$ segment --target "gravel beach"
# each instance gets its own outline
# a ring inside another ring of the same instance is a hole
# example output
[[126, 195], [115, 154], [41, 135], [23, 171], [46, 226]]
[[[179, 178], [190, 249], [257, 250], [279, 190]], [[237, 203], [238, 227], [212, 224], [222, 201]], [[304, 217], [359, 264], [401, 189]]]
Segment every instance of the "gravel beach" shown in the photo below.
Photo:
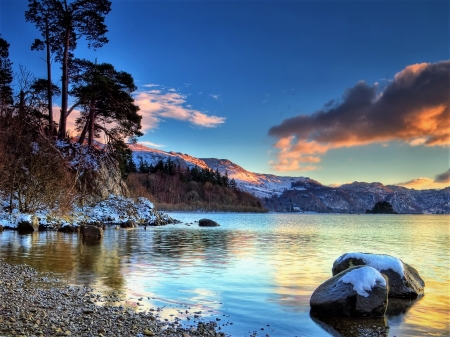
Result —
[[182, 327], [180, 320], [176, 318], [174, 322], [161, 321], [151, 311], [145, 312], [138, 312], [128, 307], [111, 305], [121, 301], [116, 295], [106, 296], [100, 295], [91, 288], [76, 286], [68, 286], [54, 278], [49, 274], [40, 274], [34, 269], [25, 265], [13, 265], [6, 263], [0, 259], [0, 337], [13, 336], [81, 336], [85, 337], [96, 336], [153, 336], [194, 337], [199, 336], [222, 337], [227, 336], [222, 332], [217, 332], [217, 322], [200, 322], [194, 327], [190, 328]]

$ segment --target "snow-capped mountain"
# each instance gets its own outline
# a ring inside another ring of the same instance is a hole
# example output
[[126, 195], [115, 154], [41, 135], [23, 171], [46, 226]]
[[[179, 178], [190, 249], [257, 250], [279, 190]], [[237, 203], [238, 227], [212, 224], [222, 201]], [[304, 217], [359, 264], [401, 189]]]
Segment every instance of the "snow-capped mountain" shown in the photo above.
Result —
[[275, 194], [279, 195], [286, 189], [291, 188], [292, 183], [298, 181], [309, 181], [309, 178], [299, 177], [284, 177], [268, 174], [262, 174], [250, 172], [238, 165], [226, 159], [206, 158], [196, 158], [189, 155], [176, 152], [167, 152], [146, 147], [140, 144], [129, 144], [130, 149], [133, 151], [133, 159], [138, 167], [140, 161], [155, 165], [161, 160], [165, 162], [169, 159], [177, 165], [191, 168], [195, 166], [202, 168], [209, 168], [215, 171], [217, 169], [223, 176], [226, 172], [230, 180], [234, 179], [239, 189], [249, 192], [259, 198], [269, 197]]
[[128, 144], [129, 148], [133, 151], [133, 160], [138, 166], [141, 160], [151, 165], [155, 165], [161, 160], [165, 163], [170, 157], [170, 160], [181, 167], [187, 167], [191, 168], [195, 166], [195, 165], [201, 168], [208, 168], [208, 165], [202, 160], [191, 156], [186, 154], [171, 152], [167, 152], [155, 149], [149, 148], [141, 144]]
[[165, 161], [169, 159], [177, 165], [191, 168], [195, 166], [217, 170], [223, 175], [226, 173], [230, 179], [234, 179], [240, 189], [262, 199], [264, 206], [271, 211], [306, 211], [352, 213], [360, 213], [372, 208], [376, 202], [385, 200], [390, 202], [398, 213], [450, 213], [450, 187], [440, 190], [417, 190], [391, 185], [386, 186], [380, 183], [372, 183], [356, 182], [338, 187], [329, 187], [307, 177], [289, 177], [249, 172], [240, 166], [226, 159], [206, 158], [198, 158], [177, 152], [167, 152], [146, 147], [140, 144], [129, 144], [133, 154], [133, 159], [137, 166], [141, 161], [156, 165], [159, 160]]

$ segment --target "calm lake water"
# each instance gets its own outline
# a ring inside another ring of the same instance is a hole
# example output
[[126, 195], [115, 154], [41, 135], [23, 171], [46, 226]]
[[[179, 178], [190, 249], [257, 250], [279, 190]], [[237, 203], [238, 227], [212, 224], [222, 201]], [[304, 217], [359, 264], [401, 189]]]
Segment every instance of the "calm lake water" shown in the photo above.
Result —
[[[171, 320], [175, 317], [184, 318], [197, 312], [201, 320], [216, 320], [223, 331], [233, 336], [247, 336], [256, 331], [258, 336], [329, 336], [334, 326], [310, 318], [309, 300], [313, 291], [330, 277], [333, 261], [345, 252], [354, 251], [394, 255], [416, 268], [426, 283], [425, 296], [387, 316], [390, 336], [449, 336], [450, 324], [450, 218], [446, 216], [422, 215], [355, 215], [253, 214], [217, 214], [175, 213], [170, 215], [184, 223], [175, 225], [124, 230], [106, 229], [104, 238], [98, 243], [84, 242], [78, 235], [49, 232], [21, 235], [14, 231], [0, 232], [0, 258], [11, 263], [24, 263], [43, 271], [56, 272], [70, 284], [91, 286], [104, 293], [120, 291], [127, 304], [139, 310], [162, 306], [159, 316]], [[222, 226], [214, 228], [201, 228], [194, 222], [204, 217], [217, 221]], [[189, 326], [194, 321], [193, 317], [184, 323]]]

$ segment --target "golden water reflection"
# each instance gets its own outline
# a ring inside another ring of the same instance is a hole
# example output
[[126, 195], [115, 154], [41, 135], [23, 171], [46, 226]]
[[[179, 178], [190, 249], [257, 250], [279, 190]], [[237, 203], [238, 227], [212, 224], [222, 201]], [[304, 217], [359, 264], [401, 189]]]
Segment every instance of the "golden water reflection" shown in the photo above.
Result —
[[[78, 235], [49, 232], [20, 235], [12, 230], [0, 233], [0, 257], [11, 263], [25, 263], [45, 272], [54, 272], [67, 279], [70, 283], [94, 287], [105, 293], [120, 293], [126, 304], [139, 310], [147, 310], [153, 307], [165, 307], [157, 313], [163, 318], [186, 317], [185, 310], [201, 312], [204, 317], [231, 314], [231, 320], [245, 332], [270, 323], [274, 336], [322, 336], [325, 330], [329, 335], [333, 329], [346, 336], [332, 321], [309, 317], [309, 300], [313, 291], [331, 276], [331, 266], [336, 258], [347, 251], [360, 251], [396, 255], [417, 269], [426, 283], [425, 296], [414, 303], [401, 302], [387, 314], [390, 336], [415, 336], [424, 332], [444, 336], [450, 329], [449, 270], [448, 217], [416, 216], [321, 216], [216, 214], [207, 216], [221, 224], [220, 228], [204, 229], [179, 225], [160, 228], [128, 230], [107, 229], [102, 240], [92, 242], [79, 239]], [[189, 223], [203, 216], [198, 214], [175, 214], [172, 216]], [[231, 330], [232, 335], [241, 335], [240, 330]]]

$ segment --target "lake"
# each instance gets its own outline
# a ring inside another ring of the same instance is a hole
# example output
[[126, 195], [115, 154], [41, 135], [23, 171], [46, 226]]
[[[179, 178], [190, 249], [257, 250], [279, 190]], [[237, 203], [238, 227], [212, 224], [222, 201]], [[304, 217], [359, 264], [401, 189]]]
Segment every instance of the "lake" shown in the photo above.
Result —
[[[390, 336], [450, 336], [450, 251], [449, 238], [450, 234], [449, 217], [442, 215], [371, 215], [275, 214], [229, 214], [171, 213], [182, 224], [128, 230], [107, 228], [103, 239], [98, 242], [86, 242], [77, 235], [54, 232], [43, 232], [20, 236], [15, 230], [0, 232], [0, 258], [11, 263], [24, 263], [44, 272], [55, 272], [70, 284], [91, 286], [104, 293], [121, 292], [125, 303], [139, 310], [161, 307], [158, 313], [162, 319], [173, 320], [175, 316], [184, 319], [187, 326], [197, 320], [216, 321], [223, 331], [233, 336], [325, 336], [331, 336], [331, 331], [338, 329], [329, 322], [324, 322], [310, 317], [309, 299], [313, 291], [331, 276], [331, 268], [334, 260], [344, 253], [354, 251], [394, 255], [416, 268], [425, 282], [425, 296], [390, 313], [386, 318]], [[221, 227], [201, 228], [194, 222], [205, 217], [217, 221]]]

